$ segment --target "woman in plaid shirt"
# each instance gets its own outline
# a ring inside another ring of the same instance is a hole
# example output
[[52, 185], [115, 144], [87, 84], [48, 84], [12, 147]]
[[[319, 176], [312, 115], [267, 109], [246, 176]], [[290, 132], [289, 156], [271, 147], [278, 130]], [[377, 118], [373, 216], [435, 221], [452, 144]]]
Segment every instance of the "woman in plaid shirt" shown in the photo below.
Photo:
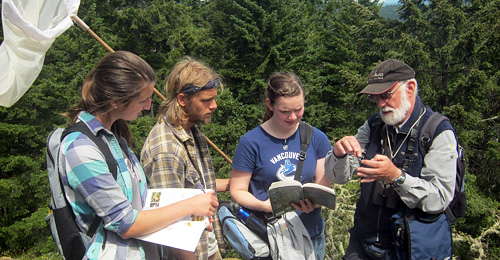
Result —
[[[66, 196], [72, 207], [76, 217], [76, 223], [86, 233], [97, 214], [103, 220], [92, 240], [84, 259], [146, 259], [143, 242], [133, 238], [139, 235], [151, 233], [164, 227], [187, 215], [212, 216], [218, 204], [217, 199], [212, 192], [200, 195], [165, 207], [147, 211], [140, 211], [144, 205], [147, 192], [147, 185], [143, 170], [138, 160], [130, 148], [131, 144], [131, 135], [126, 121], [135, 120], [143, 110], [149, 110], [156, 77], [152, 68], [141, 58], [129, 52], [119, 51], [108, 55], [101, 60], [86, 79], [83, 85], [81, 102], [64, 115], [71, 118], [71, 123], [84, 122], [95, 135], [104, 139], [117, 162], [117, 180], [110, 173], [104, 156], [93, 141], [80, 132], [74, 132], [66, 136], [61, 142], [60, 161], [61, 176]], [[207, 229], [212, 229], [211, 224]]]

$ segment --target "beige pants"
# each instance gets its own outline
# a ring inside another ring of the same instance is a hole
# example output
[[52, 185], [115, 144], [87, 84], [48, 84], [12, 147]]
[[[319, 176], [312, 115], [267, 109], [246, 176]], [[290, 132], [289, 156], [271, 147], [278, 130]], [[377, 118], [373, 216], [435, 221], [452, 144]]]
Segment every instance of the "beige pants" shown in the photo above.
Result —
[[208, 257], [208, 260], [222, 260], [222, 255], [221, 257], [220, 251], [217, 251], [216, 253], [211, 256]]

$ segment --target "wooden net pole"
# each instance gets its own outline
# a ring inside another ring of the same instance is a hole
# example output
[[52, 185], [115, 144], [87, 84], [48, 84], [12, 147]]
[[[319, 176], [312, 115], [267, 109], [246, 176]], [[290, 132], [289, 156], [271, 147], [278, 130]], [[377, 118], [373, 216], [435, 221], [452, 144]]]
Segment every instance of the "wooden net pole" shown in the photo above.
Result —
[[[115, 52], [112, 48], [90, 29], [88, 25], [87, 25], [77, 16], [72, 16], [71, 18], [78, 24], [81, 29], [87, 32], [94, 38], [110, 52], [112, 53]], [[206, 141], [228, 162], [232, 165], [232, 160], [221, 150], [207, 137], [205, 136]], [[166, 99], [155, 87], [154, 89], [154, 93], [159, 96], [162, 100], [166, 100]]]

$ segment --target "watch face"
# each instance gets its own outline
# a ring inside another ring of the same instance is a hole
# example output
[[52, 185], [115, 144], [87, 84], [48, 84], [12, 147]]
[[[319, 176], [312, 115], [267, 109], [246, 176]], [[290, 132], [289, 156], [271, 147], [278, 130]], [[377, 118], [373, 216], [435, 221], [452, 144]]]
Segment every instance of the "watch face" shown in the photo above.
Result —
[[402, 172], [402, 175], [395, 180], [394, 184], [397, 186], [399, 186], [403, 184], [405, 180], [406, 175], [405, 172]]

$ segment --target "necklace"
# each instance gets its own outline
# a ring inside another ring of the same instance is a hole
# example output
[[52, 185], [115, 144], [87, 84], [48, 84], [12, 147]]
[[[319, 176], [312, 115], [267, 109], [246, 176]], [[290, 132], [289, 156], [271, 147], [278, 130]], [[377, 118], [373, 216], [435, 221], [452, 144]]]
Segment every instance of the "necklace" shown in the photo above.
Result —
[[425, 107], [423, 111], [419, 116], [417, 120], [416, 120], [408, 131], [405, 138], [404, 139], [401, 143], [398, 149], [393, 153], [392, 150], [391, 144], [388, 133], [388, 129], [386, 126], [386, 132], [387, 140], [389, 148], [390, 156], [391, 154], [391, 159], [394, 159], [402, 147], [406, 140], [409, 136], [411, 132], [411, 131], [414, 127], [419, 121], [425, 113], [426, 111]]
[[[298, 125], [293, 129], [280, 131], [274, 129], [281, 129], [277, 125], [276, 128], [273, 127], [272, 122], [273, 121], [269, 120], [265, 122], [261, 125], [261, 126], [263, 130], [273, 137], [279, 140], [284, 140], [282, 146], [283, 150], [288, 150], [289, 146], [287, 142], [288, 142], [288, 138], [289, 138], [294, 135], [295, 132], [297, 131]], [[286, 138], [282, 138], [282, 136], [287, 136]]]

